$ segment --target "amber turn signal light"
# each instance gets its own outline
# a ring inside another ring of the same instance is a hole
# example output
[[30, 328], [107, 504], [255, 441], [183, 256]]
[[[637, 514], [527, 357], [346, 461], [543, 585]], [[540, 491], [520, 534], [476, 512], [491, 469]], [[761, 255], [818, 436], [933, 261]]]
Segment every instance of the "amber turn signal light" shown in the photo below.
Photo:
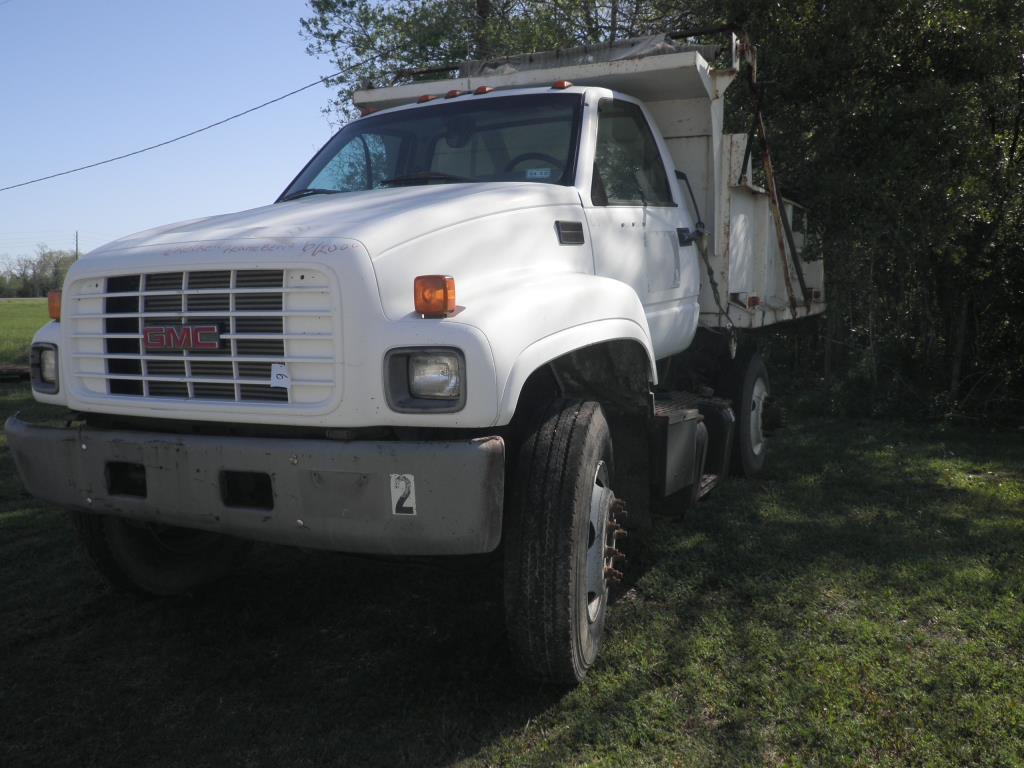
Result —
[[551, 87], [554, 89], [560, 89], [558, 90], [566, 89], [572, 87], [573, 83], [568, 80], [558, 80], [553, 83]]
[[416, 311], [425, 317], [432, 318], [446, 317], [455, 311], [456, 302], [455, 283], [453, 277], [441, 275], [416, 276], [414, 283], [414, 302]]
[[49, 317], [54, 320], [59, 321], [61, 316], [61, 308], [62, 290], [50, 290], [47, 295]]

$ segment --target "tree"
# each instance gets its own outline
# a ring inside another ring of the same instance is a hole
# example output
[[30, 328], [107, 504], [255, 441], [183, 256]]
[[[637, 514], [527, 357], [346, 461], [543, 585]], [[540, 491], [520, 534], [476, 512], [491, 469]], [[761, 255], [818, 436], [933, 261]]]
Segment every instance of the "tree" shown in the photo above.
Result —
[[344, 73], [327, 84], [338, 89], [328, 108], [344, 120], [352, 114], [348, 103], [353, 89], [365, 85], [381, 86], [412, 79], [409, 70], [441, 68], [426, 79], [448, 76], [445, 68], [468, 59], [491, 59], [526, 51], [547, 50], [650, 33], [692, 24], [695, 17], [664, 0], [654, 2], [614, 0], [605, 3], [586, 0], [556, 0], [547, 3], [534, 0], [407, 0], [395, 3], [378, 0], [310, 0], [311, 16], [300, 21], [310, 55], [325, 56]]
[[[826, 260], [830, 307], [826, 345], [844, 351], [847, 401], [863, 410], [908, 406], [931, 412], [952, 408], [1024, 410], [1024, 345], [1020, 341], [1024, 298], [1024, 0], [931, 0], [927, 3], [850, 0], [829, 2], [758, 0], [697, 1], [684, 10], [664, 0], [552, 0], [543, 3], [532, 0], [312, 0], [312, 16], [302, 21], [310, 52], [349, 70], [330, 83], [337, 91], [330, 107], [345, 118], [349, 93], [358, 83], [385, 85], [410, 79], [409, 69], [444, 67], [468, 58], [489, 59], [512, 53], [597, 42], [640, 34], [730, 24], [742, 25], [760, 49], [760, 79], [769, 84], [764, 98], [776, 167], [786, 193], [809, 206]], [[731, 130], [747, 131], [750, 101], [733, 97]]]
[[61, 288], [67, 271], [76, 258], [74, 252], [65, 250], [52, 250], [44, 244], [39, 244], [34, 256], [20, 258], [0, 274], [0, 297], [44, 297], [49, 290]]

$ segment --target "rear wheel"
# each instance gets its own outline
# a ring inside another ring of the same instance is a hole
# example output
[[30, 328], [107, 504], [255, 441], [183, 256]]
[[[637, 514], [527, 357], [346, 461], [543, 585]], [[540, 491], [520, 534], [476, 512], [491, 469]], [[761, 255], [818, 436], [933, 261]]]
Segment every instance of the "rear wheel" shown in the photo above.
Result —
[[70, 515], [84, 548], [102, 575], [116, 588], [139, 593], [165, 596], [185, 593], [220, 580], [241, 560], [250, 548], [249, 542], [220, 534], [172, 526], [140, 522], [112, 516], [92, 514], [73, 510]]
[[770, 394], [770, 387], [766, 365], [757, 350], [748, 350], [738, 355], [727, 374], [724, 389], [732, 400], [736, 418], [736, 427], [731, 466], [734, 473], [753, 478], [764, 469], [767, 447], [765, 432], [765, 411]]
[[531, 677], [558, 684], [574, 685], [581, 681], [596, 658], [601, 643], [608, 605], [609, 583], [621, 577], [615, 566], [621, 556], [614, 547], [624, 506], [611, 489], [613, 474], [612, 443], [608, 426], [599, 403], [560, 399], [549, 406], [521, 445], [505, 529], [505, 611], [511, 649], [521, 669]]

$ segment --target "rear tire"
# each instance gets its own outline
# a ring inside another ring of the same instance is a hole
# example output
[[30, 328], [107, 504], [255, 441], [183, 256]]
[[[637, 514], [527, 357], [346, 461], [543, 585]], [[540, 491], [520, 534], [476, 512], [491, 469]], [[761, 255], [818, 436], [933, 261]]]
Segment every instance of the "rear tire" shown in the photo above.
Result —
[[609, 578], [614, 578], [615, 559], [607, 551], [614, 548], [616, 534], [614, 517], [621, 505], [612, 492], [613, 460], [610, 430], [599, 403], [560, 399], [546, 407], [520, 448], [510, 502], [505, 518], [505, 573], [504, 596], [507, 629], [512, 653], [522, 671], [530, 677], [569, 687], [580, 683], [595, 660], [602, 640], [608, 602]]
[[735, 435], [731, 464], [733, 473], [745, 477], [755, 477], [763, 471], [766, 462], [767, 446], [764, 421], [765, 406], [770, 394], [770, 388], [767, 369], [759, 353], [755, 350], [740, 351], [726, 376], [725, 390], [732, 401], [736, 419]]
[[113, 516], [101, 515], [72, 510], [69, 514], [85, 550], [99, 571], [115, 588], [136, 593], [163, 596], [182, 594], [219, 581], [242, 560], [250, 548], [249, 542], [220, 534], [177, 527], [139, 522]]

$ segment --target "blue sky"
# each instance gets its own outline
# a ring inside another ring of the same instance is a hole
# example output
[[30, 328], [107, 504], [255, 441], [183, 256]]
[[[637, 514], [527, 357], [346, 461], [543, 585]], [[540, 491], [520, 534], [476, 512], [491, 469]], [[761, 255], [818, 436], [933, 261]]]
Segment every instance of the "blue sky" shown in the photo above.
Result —
[[[309, 57], [299, 31], [299, 18], [310, 14], [303, 0], [178, 0], [172, 3], [117, 0], [0, 0], [0, 187], [110, 157], [179, 135], [283, 94], [333, 72], [330, 62]], [[111, 164], [0, 194], [0, 260], [34, 252], [39, 241], [55, 248], [72, 248], [77, 228], [83, 252], [122, 235], [173, 221], [249, 208], [271, 202], [333, 132], [321, 110], [330, 94], [322, 84], [259, 111], [179, 143]]]

